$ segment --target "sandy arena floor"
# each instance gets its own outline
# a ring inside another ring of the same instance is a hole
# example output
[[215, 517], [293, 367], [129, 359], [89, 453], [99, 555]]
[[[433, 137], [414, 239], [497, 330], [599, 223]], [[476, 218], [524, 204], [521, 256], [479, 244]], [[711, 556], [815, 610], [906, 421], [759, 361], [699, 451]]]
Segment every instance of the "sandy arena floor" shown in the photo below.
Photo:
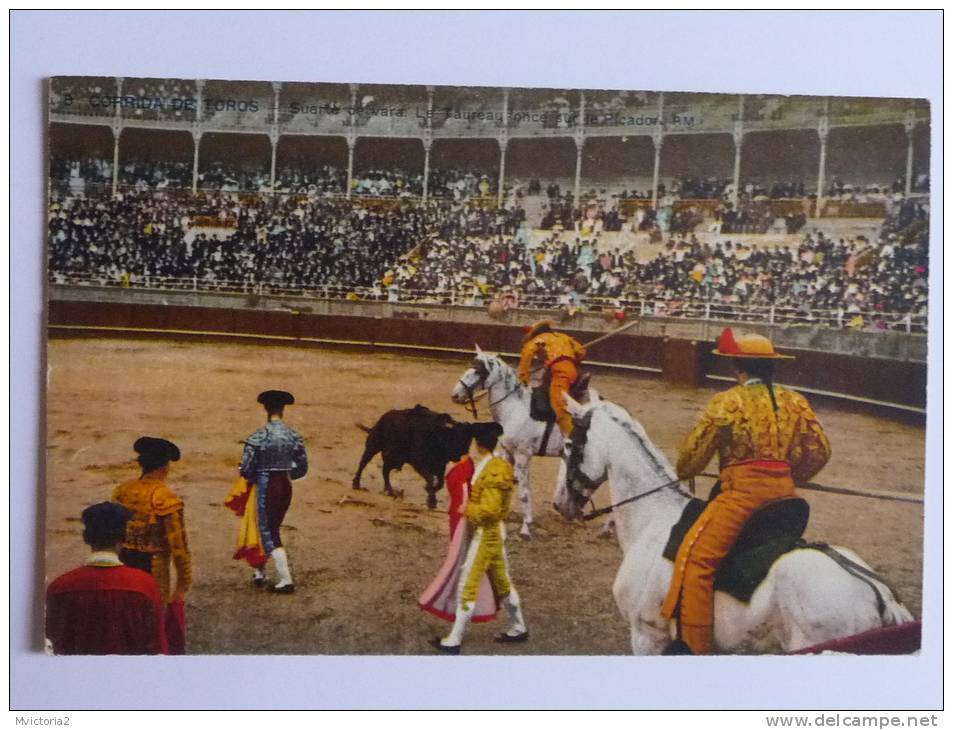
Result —
[[[353, 492], [349, 485], [365, 440], [356, 423], [372, 424], [383, 411], [421, 403], [464, 420], [469, 414], [449, 400], [449, 392], [468, 363], [395, 355], [245, 345], [82, 339], [49, 342], [47, 544], [47, 579], [78, 565], [86, 556], [78, 516], [85, 506], [108, 498], [115, 483], [137, 476], [131, 445], [140, 434], [168, 437], [181, 445], [183, 460], [174, 465], [170, 485], [184, 500], [196, 581], [187, 599], [190, 654], [430, 654], [427, 641], [448, 625], [418, 610], [415, 600], [441, 564], [447, 544], [446, 493], [441, 490], [438, 510], [426, 510], [422, 480], [408, 468], [394, 475], [394, 486], [406, 490], [402, 501], [383, 496], [379, 457], [364, 472], [365, 491]], [[510, 561], [514, 581], [521, 591], [532, 638], [527, 644], [503, 648], [491, 641], [503, 620], [471, 627], [465, 649], [468, 654], [628, 654], [628, 632], [611, 595], [611, 585], [622, 555], [616, 542], [599, 536], [600, 523], [567, 524], [550, 508], [558, 460], [535, 459], [532, 472], [537, 521], [535, 540], [520, 541], [511, 522]], [[298, 590], [293, 596], [274, 596], [251, 587], [248, 567], [231, 559], [239, 520], [222, 505], [234, 479], [243, 439], [265, 420], [255, 395], [268, 387], [291, 390], [299, 402], [287, 411], [287, 421], [306, 437], [312, 467], [307, 477], [297, 483], [283, 532]], [[921, 612], [923, 505], [804, 492], [814, 511], [807, 537], [852, 547], [889, 580], [915, 615]], [[832, 485], [923, 492], [924, 428], [823, 406], [816, 408], [834, 447], [834, 456], [816, 481]], [[604, 396], [625, 406], [642, 421], [652, 439], [673, 459], [678, 441], [702, 409], [712, 391], [679, 389], [654, 379], [597, 373], [592, 380]]]

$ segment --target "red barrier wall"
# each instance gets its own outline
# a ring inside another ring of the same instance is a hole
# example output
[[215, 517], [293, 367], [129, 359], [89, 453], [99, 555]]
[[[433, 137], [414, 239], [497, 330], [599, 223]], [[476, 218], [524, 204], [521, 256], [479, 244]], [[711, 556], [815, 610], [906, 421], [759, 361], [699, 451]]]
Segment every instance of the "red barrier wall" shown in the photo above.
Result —
[[[477, 344], [487, 351], [518, 352], [523, 335], [522, 327], [415, 319], [328, 315], [247, 309], [51, 300], [49, 306], [50, 335], [64, 334], [74, 336], [84, 331], [60, 327], [127, 328], [260, 335], [265, 342], [269, 337], [306, 338], [370, 344], [389, 344], [470, 350]], [[926, 408], [926, 364], [802, 350], [795, 352], [797, 359], [779, 364], [777, 381], [804, 388], [915, 408]], [[590, 347], [588, 361], [635, 366], [658, 371], [671, 383], [690, 387], [702, 385], [706, 374], [731, 376], [729, 361], [709, 355], [713, 343], [623, 334]], [[592, 338], [594, 333], [566, 330], [583, 342]], [[119, 337], [136, 336], [128, 332], [118, 332]], [[91, 330], [90, 334], [103, 335], [104, 330]]]

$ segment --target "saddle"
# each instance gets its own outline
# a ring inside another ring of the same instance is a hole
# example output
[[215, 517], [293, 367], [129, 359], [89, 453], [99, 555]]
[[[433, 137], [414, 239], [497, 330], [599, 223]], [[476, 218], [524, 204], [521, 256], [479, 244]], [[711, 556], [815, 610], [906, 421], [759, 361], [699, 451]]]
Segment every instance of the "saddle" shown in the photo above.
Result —
[[[533, 420], [550, 423], [555, 423], [556, 417], [550, 401], [548, 375], [544, 383], [532, 389], [530, 404], [530, 415]], [[570, 396], [577, 400], [581, 400], [587, 391], [591, 374], [585, 373], [580, 375], [570, 388], [569, 392]]]
[[[768, 502], [750, 517], [729, 553], [721, 563], [714, 579], [714, 590], [725, 592], [743, 602], [748, 603], [755, 590], [764, 579], [775, 561], [788, 552], [808, 545], [801, 538], [807, 525], [810, 512], [808, 502], [795, 496]], [[680, 518], [673, 526], [663, 552], [663, 557], [674, 562], [676, 555], [684, 537], [697, 520], [708, 504], [702, 499], [693, 499], [686, 506]], [[711, 500], [719, 493], [717, 487], [712, 493]]]

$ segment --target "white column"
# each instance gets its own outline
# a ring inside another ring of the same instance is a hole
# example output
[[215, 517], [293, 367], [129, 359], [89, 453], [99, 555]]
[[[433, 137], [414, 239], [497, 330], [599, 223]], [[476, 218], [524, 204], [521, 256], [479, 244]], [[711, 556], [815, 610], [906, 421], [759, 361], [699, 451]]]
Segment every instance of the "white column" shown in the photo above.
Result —
[[818, 132], [820, 143], [820, 150], [818, 174], [815, 217], [818, 218], [822, 217], [824, 201], [824, 195], [827, 143], [829, 132], [828, 120], [826, 116], [819, 120], [818, 127]]
[[583, 148], [584, 148], [585, 138], [583, 129], [577, 128], [574, 138], [577, 150], [574, 186], [573, 204], [574, 208], [578, 209], [580, 200], [580, 194]]
[[348, 148], [348, 160], [346, 186], [346, 198], [350, 200], [352, 193], [352, 181], [354, 173], [354, 154], [356, 145], [357, 137], [352, 128], [348, 133], [346, 140]]
[[429, 186], [430, 164], [430, 154], [433, 141], [432, 136], [432, 131], [425, 128], [423, 141], [424, 149], [424, 165], [423, 180], [422, 199], [425, 203], [428, 198]]
[[739, 195], [741, 154], [744, 135], [743, 125], [740, 120], [734, 123], [733, 137], [735, 148], [735, 152], [733, 174], [733, 188], [734, 190], [732, 200], [733, 207], [737, 210]]
[[282, 86], [282, 82], [272, 82], [272, 86], [274, 95], [273, 111], [272, 124], [273, 128], [277, 128], [279, 120], [280, 94]]
[[[122, 128], [122, 124], [121, 105], [116, 105], [112, 127], [114, 138], [114, 143], [112, 173], [112, 195], [115, 196], [118, 190], [119, 167], [119, 147]], [[116, 91], [117, 97], [122, 98], [123, 77], [116, 77]]]
[[193, 195], [197, 193], [198, 175], [200, 148], [200, 141], [202, 136], [202, 132], [204, 111], [204, 89], [205, 81], [200, 79], [196, 81], [197, 96], [196, 119], [192, 126], [193, 146], [194, 144], [193, 157], [193, 167], [192, 190]]
[[280, 138], [279, 123], [279, 113], [281, 82], [272, 82], [272, 86], [274, 95], [273, 106], [273, 111], [270, 135], [271, 147], [270, 183], [269, 188], [270, 192], [274, 195], [276, 184], [276, 169], [277, 147]]
[[662, 127], [657, 125], [653, 132], [652, 139], [654, 147], [654, 160], [652, 190], [652, 206], [653, 210], [657, 210], [658, 198], [658, 191], [660, 167], [660, 157], [663, 141]]
[[580, 91], [580, 99], [578, 113], [578, 117], [575, 127], [575, 140], [577, 148], [577, 159], [574, 192], [574, 207], [579, 208], [582, 164], [582, 158], [585, 141], [585, 96], [584, 92]]
[[503, 204], [505, 185], [504, 186], [505, 174], [506, 153], [508, 142], [508, 137], [506, 128], [505, 127], [499, 131], [498, 142], [500, 150], [500, 158], [498, 182], [498, 186], [497, 207], [501, 208]]
[[271, 132], [269, 136], [271, 144], [271, 152], [270, 175], [269, 190], [271, 194], [274, 194], [276, 185], [276, 170], [277, 148], [279, 139], [279, 135], [275, 127]]
[[192, 129], [193, 143], [193, 160], [192, 191], [193, 195], [197, 193], [198, 177], [200, 150], [200, 142], [202, 134], [198, 124], [195, 124]]
[[435, 91], [434, 86], [427, 85], [426, 89], [427, 99], [427, 117], [425, 121], [425, 126], [423, 140], [425, 154], [424, 165], [424, 172], [422, 196], [423, 203], [427, 201], [429, 192], [430, 158], [430, 152], [433, 141], [432, 119], [433, 111], [433, 99]]
[[500, 149], [500, 160], [498, 182], [498, 187], [497, 206], [502, 208], [505, 189], [505, 171], [506, 151], [508, 143], [509, 106], [508, 102], [509, 98], [509, 88], [503, 88], [502, 125], [498, 134], [498, 142]]
[[657, 211], [659, 178], [660, 170], [660, 155], [663, 142], [664, 128], [664, 92], [660, 92], [659, 96], [656, 125], [653, 129], [652, 138], [655, 152], [654, 157], [653, 179], [652, 192], [652, 208]]
[[121, 123], [115, 121], [113, 125], [114, 145], [112, 167], [112, 195], [115, 196], [118, 190], [119, 168], [119, 152], [120, 138], [122, 130]]
[[905, 196], [910, 197], [912, 190], [912, 185], [914, 154], [914, 135], [916, 127], [916, 122], [913, 110], [907, 112], [904, 125], [907, 137], [908, 144], [907, 149], [905, 187]]

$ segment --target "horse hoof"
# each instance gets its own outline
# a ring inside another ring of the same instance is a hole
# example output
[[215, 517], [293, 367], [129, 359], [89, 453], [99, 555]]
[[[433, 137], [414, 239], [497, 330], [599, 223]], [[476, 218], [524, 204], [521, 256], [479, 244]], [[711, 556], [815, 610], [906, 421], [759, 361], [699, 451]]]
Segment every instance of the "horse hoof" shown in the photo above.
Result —
[[519, 534], [521, 538], [527, 540], [532, 539], [532, 534], [530, 528], [528, 524], [524, 524], [520, 529]]
[[435, 497], [428, 497], [427, 502], [427, 508], [432, 510], [437, 508], [437, 501]]

